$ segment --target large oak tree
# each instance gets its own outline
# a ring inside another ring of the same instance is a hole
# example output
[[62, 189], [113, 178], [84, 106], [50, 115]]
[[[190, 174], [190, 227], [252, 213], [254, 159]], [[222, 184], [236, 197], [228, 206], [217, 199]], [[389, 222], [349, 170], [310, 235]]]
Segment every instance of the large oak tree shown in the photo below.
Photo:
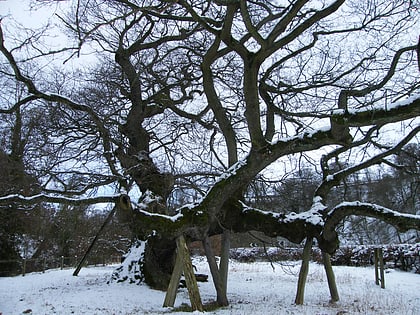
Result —
[[[229, 233], [256, 230], [274, 237], [281, 236], [297, 243], [307, 240], [307, 248], [315, 238], [326, 255], [334, 253], [339, 244], [336, 227], [346, 216], [357, 215], [378, 218], [402, 230], [420, 229], [420, 216], [400, 213], [371, 203], [341, 201], [331, 207], [326, 207], [330, 192], [348, 177], [370, 167], [381, 165], [393, 166], [392, 157], [402, 151], [405, 145], [416, 140], [420, 108], [418, 56], [417, 52], [418, 9], [415, 2], [346, 0], [326, 1], [297, 0], [287, 1], [204, 0], [200, 1], [74, 0], [66, 14], [58, 12], [56, 17], [72, 44], [58, 47], [45, 39], [47, 29], [18, 31], [6, 17], [2, 21], [0, 44], [3, 92], [0, 114], [10, 122], [17, 114], [25, 118], [13, 126], [13, 132], [5, 133], [4, 150], [12, 150], [13, 142], [6, 139], [19, 139], [28, 171], [39, 179], [42, 193], [35, 195], [9, 194], [0, 198], [1, 203], [19, 202], [24, 203], [46, 202], [72, 204], [117, 203], [119, 217], [130, 223], [132, 229], [140, 239], [147, 239], [144, 267], [146, 281], [154, 287], [165, 289], [169, 281], [176, 238], [181, 235], [207, 243], [210, 235], [223, 234], [223, 252], [220, 266], [208, 255], [220, 304], [227, 304], [226, 291]], [[303, 213], [288, 213], [288, 209], [259, 210], [248, 206], [245, 196], [249, 185], [259, 176], [275, 182], [290, 170], [290, 161], [298, 158], [308, 160], [321, 175], [311, 206]], [[351, 160], [351, 166], [339, 169], [336, 165]], [[75, 177], [81, 184], [76, 188], [69, 185]], [[77, 62], [79, 56], [85, 63]]]

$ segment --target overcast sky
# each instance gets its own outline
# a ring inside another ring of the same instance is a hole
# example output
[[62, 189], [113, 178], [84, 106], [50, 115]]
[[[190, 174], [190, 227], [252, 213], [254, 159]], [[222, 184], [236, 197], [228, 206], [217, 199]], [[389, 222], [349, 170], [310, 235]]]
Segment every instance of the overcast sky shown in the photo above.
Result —
[[54, 15], [57, 5], [50, 6], [37, 10], [31, 10], [30, 6], [31, 0], [0, 0], [0, 16], [4, 17], [7, 16], [12, 16], [18, 22], [23, 25], [27, 27], [36, 27], [41, 25], [46, 22]]

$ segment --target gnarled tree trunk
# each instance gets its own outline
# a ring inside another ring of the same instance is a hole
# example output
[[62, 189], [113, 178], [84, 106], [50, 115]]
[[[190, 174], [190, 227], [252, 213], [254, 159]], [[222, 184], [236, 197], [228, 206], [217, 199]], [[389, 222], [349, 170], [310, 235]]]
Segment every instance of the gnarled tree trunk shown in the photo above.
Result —
[[176, 258], [176, 240], [163, 237], [157, 236], [150, 236], [147, 241], [145, 248], [143, 266], [143, 270], [145, 281], [148, 285], [155, 289], [166, 291], [170, 281]]

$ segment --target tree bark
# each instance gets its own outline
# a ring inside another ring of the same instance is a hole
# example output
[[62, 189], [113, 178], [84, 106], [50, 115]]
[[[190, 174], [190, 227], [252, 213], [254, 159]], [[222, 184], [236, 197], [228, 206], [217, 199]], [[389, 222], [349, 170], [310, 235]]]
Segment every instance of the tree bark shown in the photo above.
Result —
[[176, 256], [176, 244], [175, 240], [162, 237], [155, 235], [148, 238], [145, 248], [144, 257], [144, 262], [142, 267], [146, 283], [151, 287], [158, 290], [166, 291], [169, 285], [175, 262]]

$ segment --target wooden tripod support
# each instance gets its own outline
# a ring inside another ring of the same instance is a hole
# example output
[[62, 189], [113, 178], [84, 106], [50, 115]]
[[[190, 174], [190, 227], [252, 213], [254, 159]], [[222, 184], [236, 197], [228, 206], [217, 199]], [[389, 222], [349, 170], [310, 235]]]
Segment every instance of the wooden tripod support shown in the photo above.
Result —
[[173, 271], [164, 302], [163, 307], [173, 307], [176, 297], [177, 291], [182, 273], [183, 271], [191, 303], [192, 310], [204, 311], [199, 291], [187, 245], [184, 236], [179, 236], [176, 241], [177, 245], [177, 254], [175, 266]]

